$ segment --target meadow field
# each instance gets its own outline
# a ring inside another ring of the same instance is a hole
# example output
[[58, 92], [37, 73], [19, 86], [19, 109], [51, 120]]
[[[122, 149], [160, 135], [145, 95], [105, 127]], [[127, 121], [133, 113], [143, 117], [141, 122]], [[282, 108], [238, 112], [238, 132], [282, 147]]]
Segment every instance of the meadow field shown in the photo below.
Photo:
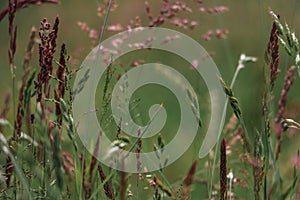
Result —
[[196, 0], [98, 0], [88, 1], [72, 0], [1, 0], [0, 9], [0, 199], [116, 199], [125, 200], [210, 199], [248, 199], [285, 199], [300, 200], [300, 97], [299, 93], [300, 61], [299, 33], [300, 29], [300, 3], [295, 0], [278, 1]]

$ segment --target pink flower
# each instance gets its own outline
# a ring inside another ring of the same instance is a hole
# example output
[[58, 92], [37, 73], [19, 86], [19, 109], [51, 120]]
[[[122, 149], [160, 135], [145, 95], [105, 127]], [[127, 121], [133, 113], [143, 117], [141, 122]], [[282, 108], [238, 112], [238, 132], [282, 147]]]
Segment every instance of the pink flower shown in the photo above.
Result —
[[122, 31], [123, 29], [122, 25], [120, 24], [114, 24], [116, 25], [111, 25], [107, 27], [107, 30], [110, 31]]
[[296, 167], [300, 168], [300, 156], [293, 156], [291, 159], [292, 164]]
[[193, 60], [191, 65], [192, 65], [193, 68], [197, 68], [199, 64], [199, 61], [197, 60]]
[[128, 194], [129, 197], [132, 197], [133, 195], [132, 191], [129, 191]]

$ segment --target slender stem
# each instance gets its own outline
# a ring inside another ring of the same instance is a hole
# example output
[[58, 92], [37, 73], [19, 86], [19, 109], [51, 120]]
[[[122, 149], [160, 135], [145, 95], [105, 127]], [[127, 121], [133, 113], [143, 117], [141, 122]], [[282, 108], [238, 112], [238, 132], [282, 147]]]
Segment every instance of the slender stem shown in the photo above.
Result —
[[233, 199], [232, 198], [232, 179], [230, 179], [229, 186], [229, 200]]
[[267, 192], [268, 194], [267, 189], [267, 176], [265, 176], [264, 179], [264, 189], [263, 194], [264, 196], [264, 200], [267, 200]]
[[240, 71], [243, 67], [240, 63], [237, 67], [237, 69], [236, 69], [231, 82], [230, 87], [231, 88], [233, 88], [234, 85], [237, 77]]
[[107, 24], [110, 11], [111, 10], [112, 0], [110, 0], [109, 3], [106, 14], [104, 19], [104, 23], [102, 27], [100, 36], [99, 41], [98, 49], [97, 56], [100, 50], [100, 45], [103, 39], [105, 29], [106, 29]]
[[[108, 5], [107, 12], [106, 12], [104, 20], [103, 25], [101, 28], [101, 31], [99, 39], [97, 51], [94, 65], [92, 69], [93, 69], [93, 70], [92, 74], [95, 75], [95, 70], [99, 61], [99, 57], [100, 53], [101, 45], [103, 38], [105, 29], [106, 29], [107, 24], [110, 11], [111, 10], [112, 0], [110, 0]], [[91, 99], [93, 98], [92, 95], [92, 90], [90, 90], [89, 98]], [[93, 108], [89, 108], [89, 110], [95, 109]]]

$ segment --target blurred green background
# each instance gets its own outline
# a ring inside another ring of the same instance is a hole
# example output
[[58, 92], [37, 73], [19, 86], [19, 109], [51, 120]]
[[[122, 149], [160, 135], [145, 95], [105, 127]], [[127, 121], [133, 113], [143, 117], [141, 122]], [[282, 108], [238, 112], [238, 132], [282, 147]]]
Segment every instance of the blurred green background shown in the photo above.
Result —
[[[238, 60], [241, 53], [245, 53], [246, 55], [258, 57], [258, 62], [254, 64], [249, 64], [240, 73], [234, 88], [235, 95], [239, 100], [245, 119], [246, 124], [252, 132], [261, 127], [261, 121], [260, 121], [262, 101], [261, 102], [264, 87], [262, 76], [262, 71], [264, 63], [264, 54], [271, 29], [272, 19], [268, 13], [270, 9], [281, 15], [281, 22], [286, 21], [299, 38], [300, 26], [300, 3], [295, 0], [287, 0], [283, 1], [273, 0], [253, 0], [249, 1], [243, 0], [204, 1], [202, 5], [191, 0], [187, 0], [187, 5], [193, 8], [193, 12], [181, 15], [182, 18], [187, 18], [191, 20], [195, 20], [199, 22], [199, 26], [192, 30], [186, 30], [167, 24], [162, 26], [183, 32], [196, 40], [209, 52], [215, 52], [214, 60], [225, 81], [230, 82], [237, 65]], [[79, 59], [80, 63], [92, 48], [92, 44], [86, 32], [81, 31], [77, 24], [78, 21], [86, 22], [89, 26], [98, 30], [104, 19], [97, 16], [97, 8], [99, 3], [103, 3], [102, 1], [64, 0], [59, 5], [47, 4], [39, 6], [32, 5], [16, 13], [16, 22], [18, 26], [17, 51], [15, 56], [16, 74], [16, 80], [17, 86], [19, 86], [22, 73], [22, 63], [24, 54], [30, 31], [32, 26], [39, 28], [41, 19], [45, 17], [52, 23], [56, 15], [60, 16], [58, 43], [59, 45], [63, 40], [67, 45], [68, 53], [71, 54], [79, 48], [83, 49]], [[2, 106], [6, 92], [11, 90], [12, 81], [7, 54], [7, 50], [9, 45], [8, 28], [8, 20], [6, 16], [0, 23], [0, 105]], [[134, 19], [137, 15], [141, 17], [143, 25], [147, 25], [148, 21], [145, 10], [144, 1], [140, 0], [130, 0], [124, 1], [118, 0], [118, 9], [110, 14], [108, 24], [128, 24], [130, 19]], [[282, 51], [279, 69], [283, 70], [276, 83], [275, 95], [279, 94], [283, 86], [284, 73], [290, 66], [291, 61], [287, 55]], [[210, 41], [206, 41], [201, 37], [210, 29], [228, 29], [229, 33], [225, 39], [218, 39], [214, 37]], [[198, 7], [211, 7], [223, 5], [228, 7], [229, 11], [218, 14], [213, 14], [203, 13], [198, 11]], [[294, 102], [299, 103], [299, 80], [296, 81], [289, 94], [289, 106]], [[153, 13], [158, 13], [163, 1], [153, 0], [148, 1]], [[38, 63], [37, 56], [30, 63], [32, 67], [38, 69]], [[0, 5], [0, 10], [4, 9], [7, 5], [7, 1], [1, 0]], [[288, 141], [295, 147], [299, 146], [299, 140]], [[106, 38], [114, 33], [106, 32], [104, 36]], [[278, 95], [274, 100], [278, 102]], [[34, 52], [37, 54], [37, 47]], [[299, 120], [299, 115], [295, 120]], [[188, 165], [183, 167], [187, 169]]]
[[[264, 61], [264, 53], [267, 43], [271, 26], [272, 20], [267, 10], [271, 9], [282, 16], [282, 21], [288, 22], [297, 35], [300, 29], [299, 22], [300, 24], [300, 3], [295, 0], [279, 1], [274, 0], [264, 1], [237, 1], [232, 0], [216, 1], [205, 1], [202, 5], [198, 4], [194, 1], [189, 0], [187, 3], [193, 9], [193, 13], [188, 13], [181, 17], [191, 19], [198, 21], [201, 24], [192, 31], [183, 29], [170, 25], [163, 26], [184, 32], [199, 42], [209, 52], [215, 52], [216, 54], [213, 58], [225, 80], [230, 82], [238, 61], [239, 55], [242, 53], [260, 58], [256, 64], [251, 64], [240, 73], [235, 88], [235, 92], [240, 101], [248, 123], [258, 125], [255, 116], [260, 114], [259, 106], [263, 88], [262, 83], [262, 68]], [[86, 33], [80, 30], [76, 23], [79, 21], [86, 22], [89, 26], [98, 30], [104, 19], [97, 16], [97, 5], [103, 1], [93, 1], [73, 0], [71, 1], [61, 1], [60, 5], [46, 4], [39, 6], [32, 5], [27, 8], [23, 9], [16, 14], [16, 23], [18, 26], [17, 49], [15, 59], [17, 79], [19, 81], [22, 71], [21, 66], [29, 34], [32, 26], [39, 28], [41, 19], [45, 17], [52, 23], [56, 15], [60, 15], [60, 20], [58, 44], [64, 41], [67, 45], [69, 55], [78, 48], [83, 48], [79, 61], [82, 61], [92, 47], [91, 42]], [[7, 52], [9, 42], [8, 35], [8, 20], [6, 16], [0, 23], [0, 87], [1, 91], [0, 102], [3, 102], [4, 94], [11, 89], [11, 78]], [[117, 1], [119, 5], [116, 11], [111, 13], [109, 20], [109, 24], [128, 24], [130, 19], [140, 16], [144, 25], [147, 25], [148, 21], [145, 11], [144, 1], [138, 0], [132, 0], [128, 1]], [[218, 29], [228, 29], [229, 33], [226, 39], [218, 39], [214, 37], [209, 41], [204, 41], [201, 36], [209, 29], [213, 30]], [[197, 7], [213, 7], [223, 5], [228, 6], [229, 11], [222, 13], [213, 15], [199, 12]], [[153, 13], [158, 13], [163, 2], [155, 0], [148, 1]], [[280, 68], [286, 70], [289, 66], [289, 58], [283, 53], [280, 64]], [[7, 6], [7, 1], [2, 0], [0, 4], [0, 11]], [[37, 68], [38, 64], [36, 58], [31, 63], [32, 66]], [[106, 32], [105, 37], [108, 37], [112, 33]], [[276, 87], [280, 90], [282, 87]]]

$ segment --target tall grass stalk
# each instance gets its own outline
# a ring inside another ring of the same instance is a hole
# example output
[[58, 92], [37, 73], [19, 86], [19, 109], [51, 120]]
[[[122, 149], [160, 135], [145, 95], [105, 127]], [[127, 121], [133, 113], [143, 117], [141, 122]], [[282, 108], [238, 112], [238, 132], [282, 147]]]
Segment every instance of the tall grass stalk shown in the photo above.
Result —
[[[233, 88], [239, 73], [241, 69], [245, 68], [245, 64], [251, 62], [256, 62], [257, 59], [255, 57], [251, 57], [244, 55], [246, 54], [241, 54], [238, 63], [238, 65], [233, 76], [230, 86], [230, 88]], [[211, 198], [213, 187], [214, 178], [214, 174], [216, 167], [215, 168], [216, 164], [218, 155], [219, 144], [220, 142], [220, 138], [219, 138], [216, 144], [215, 151], [215, 155], [214, 157], [212, 170], [210, 178], [210, 184], [208, 192], [209, 196], [209, 198]], [[225, 103], [222, 115], [222, 122], [225, 121], [226, 116], [227, 106], [229, 101], [227, 97]], [[246, 127], [243, 120], [241, 123], [247, 135], [248, 135]]]

